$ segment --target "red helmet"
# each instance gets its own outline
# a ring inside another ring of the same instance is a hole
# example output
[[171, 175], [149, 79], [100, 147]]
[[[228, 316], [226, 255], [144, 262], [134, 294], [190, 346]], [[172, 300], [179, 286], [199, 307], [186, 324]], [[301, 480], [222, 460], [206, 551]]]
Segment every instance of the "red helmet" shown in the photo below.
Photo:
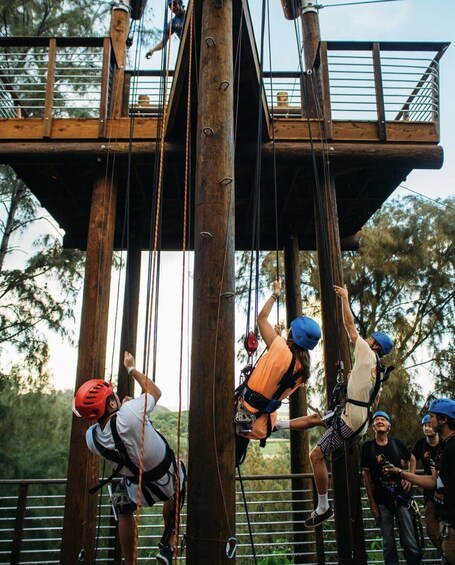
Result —
[[73, 412], [78, 416], [90, 421], [97, 420], [104, 414], [106, 407], [106, 400], [113, 392], [113, 386], [111, 382], [108, 382], [101, 379], [91, 379], [83, 384], [77, 391], [73, 401]]

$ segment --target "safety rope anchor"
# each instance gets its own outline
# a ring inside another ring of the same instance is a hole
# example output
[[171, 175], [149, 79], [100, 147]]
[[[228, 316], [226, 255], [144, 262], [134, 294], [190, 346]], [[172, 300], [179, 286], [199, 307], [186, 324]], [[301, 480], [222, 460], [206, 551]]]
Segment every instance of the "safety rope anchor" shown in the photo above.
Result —
[[225, 91], [230, 87], [230, 82], [226, 80], [223, 80], [220, 84], [219, 89]]
[[205, 239], [213, 239], [213, 235], [210, 232], [206, 231], [202, 231], [201, 233], [200, 231], [200, 236]]
[[205, 38], [205, 41], [208, 47], [216, 46], [216, 43], [213, 37], [209, 36]]
[[210, 137], [213, 136], [214, 132], [212, 128], [207, 126], [205, 127], [204, 127], [202, 131], [206, 137]]
[[233, 536], [228, 539], [228, 540], [226, 544], [226, 556], [228, 559], [232, 559], [235, 555], [237, 546], [237, 538]]
[[220, 294], [220, 297], [225, 298], [231, 298], [235, 296], [235, 293], [230, 291], [228, 291]]
[[223, 186], [226, 186], [232, 183], [233, 181], [234, 180], [230, 177], [226, 177], [222, 179], [218, 182]]

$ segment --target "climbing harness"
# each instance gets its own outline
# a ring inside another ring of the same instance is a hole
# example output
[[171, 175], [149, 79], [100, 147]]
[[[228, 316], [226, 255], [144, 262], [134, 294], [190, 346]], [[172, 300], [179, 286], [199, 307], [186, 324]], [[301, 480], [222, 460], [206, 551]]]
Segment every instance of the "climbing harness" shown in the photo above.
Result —
[[[129, 456], [124, 443], [118, 434], [116, 422], [116, 414], [110, 420], [112, 434], [116, 449], [107, 448], [100, 443], [97, 437], [96, 427], [93, 427], [92, 434], [93, 441], [97, 449], [103, 458], [113, 462], [117, 465], [110, 476], [88, 491], [92, 494], [96, 492], [105, 485], [109, 483], [118, 475], [125, 466], [134, 476], [125, 476], [125, 480], [135, 484], [139, 484], [139, 478], [141, 474], [141, 481], [142, 493], [149, 506], [153, 506], [157, 499], [164, 502], [170, 499], [157, 482], [167, 475], [171, 478], [173, 474], [179, 483], [179, 466], [183, 470], [184, 476], [183, 485], [178, 499], [179, 510], [183, 507], [185, 496], [185, 468], [182, 462], [177, 463], [175, 456], [164, 436], [157, 431], [158, 434], [165, 443], [165, 456], [162, 462], [152, 469], [140, 473], [140, 469], [136, 466]], [[111, 502], [116, 508], [130, 501], [127, 495], [120, 490], [111, 495]], [[161, 542], [166, 543], [174, 529], [174, 519], [168, 521]], [[177, 497], [172, 497], [174, 501], [172, 508], [173, 517], [177, 511]]]
[[[272, 429], [270, 415], [278, 410], [282, 403], [280, 399], [286, 390], [295, 388], [297, 381], [304, 373], [303, 369], [300, 369], [294, 373], [296, 358], [293, 353], [291, 362], [286, 372], [278, 383], [273, 396], [268, 397], [252, 389], [248, 384], [254, 369], [251, 365], [247, 365], [242, 371], [244, 380], [235, 391], [236, 409], [234, 420], [236, 424], [236, 433], [242, 435], [246, 435], [252, 431], [251, 424], [260, 417], [268, 414], [267, 433], [266, 437], [260, 440], [260, 446], [264, 448], [267, 438], [271, 435]], [[251, 411], [248, 406], [257, 411], [255, 412]]]
[[[376, 376], [375, 383], [370, 392], [369, 400], [366, 402], [348, 398], [347, 393], [347, 384], [343, 379], [343, 371], [344, 367], [342, 361], [338, 361], [338, 367], [337, 382], [331, 394], [329, 401], [329, 410], [333, 412], [333, 417], [330, 423], [341, 437], [347, 441], [352, 442], [362, 431], [367, 423], [370, 425], [372, 418], [372, 408], [383, 383], [387, 381], [395, 366], [386, 367], [382, 365], [378, 356], [376, 356]], [[367, 409], [367, 416], [364, 422], [348, 438], [344, 438], [341, 429], [342, 421], [341, 417], [345, 410], [347, 402]]]

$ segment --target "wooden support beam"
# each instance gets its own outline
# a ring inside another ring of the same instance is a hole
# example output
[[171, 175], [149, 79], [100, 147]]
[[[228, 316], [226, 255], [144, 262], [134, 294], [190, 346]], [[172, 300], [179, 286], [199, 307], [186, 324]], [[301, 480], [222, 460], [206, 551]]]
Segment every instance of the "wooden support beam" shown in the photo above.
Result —
[[[319, 191], [315, 196], [315, 214], [317, 247], [319, 267], [324, 343], [324, 365], [326, 369], [326, 378], [327, 396], [329, 396], [337, 381], [336, 363], [342, 359], [346, 372], [350, 367], [350, 359], [347, 335], [343, 325], [340, 301], [336, 299], [332, 284], [343, 285], [342, 261], [336, 201], [335, 181], [331, 170], [326, 182], [322, 184]], [[345, 448], [342, 458], [335, 459], [332, 464], [334, 502], [338, 560], [341, 565], [367, 564], [361, 511], [360, 496], [359, 464], [356, 453], [349, 454]]]
[[[189, 416], [189, 448], [187, 530], [187, 564], [192, 565], [214, 565], [226, 563], [226, 543], [235, 533], [235, 450], [233, 417], [234, 411], [235, 310], [234, 249], [234, 94], [232, 27], [232, 0], [220, 2], [198, 0], [202, 3], [200, 70], [199, 80], [195, 194], [195, 248], [190, 411]], [[209, 136], [204, 131], [207, 126], [211, 128]]]
[[[288, 328], [292, 320], [302, 315], [301, 284], [300, 286], [301, 273], [299, 257], [299, 244], [298, 231], [290, 226], [289, 235], [285, 244], [284, 254], [286, 300], [286, 315]], [[301, 554], [301, 563], [307, 563], [313, 560], [311, 554], [312, 548], [308, 546], [308, 537], [302, 530], [301, 525], [311, 510], [312, 504], [304, 494], [310, 487], [308, 479], [299, 477], [292, 479], [294, 524], [294, 549], [296, 553]], [[308, 473], [312, 472], [309, 456], [309, 433], [307, 429], [303, 432], [290, 431], [291, 473], [296, 474]], [[299, 417], [308, 412], [306, 387], [299, 387], [291, 396], [289, 400], [289, 419]]]
[[[385, 162], [390, 168], [437, 169], [443, 167], [443, 147], [434, 144], [372, 143], [339, 143], [333, 142], [326, 145], [317, 144], [313, 146], [307, 142], [281, 142], [277, 141], [274, 146], [268, 143], [263, 144], [262, 149], [263, 160], [271, 158], [294, 160], [298, 157], [300, 162], [306, 160], [312, 161], [314, 151], [317, 158], [329, 155], [331, 162], [355, 164], [356, 162], [363, 167], [368, 166], [381, 166]], [[148, 159], [155, 154], [156, 146], [148, 141], [135, 141], [131, 145], [127, 142], [105, 142], [100, 140], [95, 142], [44, 142], [32, 141], [0, 142], [0, 163], [8, 163], [23, 162], [28, 159], [32, 161], [38, 157], [40, 161], [50, 158], [56, 162], [70, 158], [85, 157], [102, 158], [111, 152], [120, 157], [126, 157], [131, 149], [134, 158]], [[164, 151], [171, 159], [184, 156], [182, 145], [166, 142]], [[241, 152], [243, 156], [255, 156], [257, 148], [254, 144], [244, 144], [237, 147], [237, 152]]]
[[[106, 347], [108, 323], [108, 313], [115, 219], [117, 192], [116, 182], [112, 174], [101, 170], [93, 188], [88, 237], [77, 367], [75, 390], [91, 378], [105, 378]], [[96, 532], [97, 496], [89, 494], [89, 489], [99, 482], [99, 458], [88, 451], [85, 440], [85, 433], [88, 426], [87, 422], [74, 416], [72, 425], [68, 466], [67, 485], [60, 561], [60, 565], [73, 565], [78, 562], [95, 563], [94, 555]]]

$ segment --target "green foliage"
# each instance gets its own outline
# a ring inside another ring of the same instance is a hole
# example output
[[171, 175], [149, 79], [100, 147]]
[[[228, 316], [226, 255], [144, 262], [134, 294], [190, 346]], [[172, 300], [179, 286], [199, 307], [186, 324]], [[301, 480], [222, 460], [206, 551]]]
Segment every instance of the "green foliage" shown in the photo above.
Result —
[[84, 254], [76, 250], [63, 249], [59, 239], [51, 235], [40, 235], [29, 248], [31, 254], [24, 264], [13, 244], [38, 219], [39, 205], [23, 183], [15, 178], [9, 168], [3, 167], [0, 171], [0, 193], [2, 204], [2, 213], [0, 217], [0, 359], [2, 370], [0, 378], [5, 378], [14, 364], [22, 364], [21, 377], [28, 375], [30, 385], [36, 379], [45, 378], [45, 366], [48, 360], [49, 352], [45, 331], [53, 331], [64, 339], [71, 341], [73, 334], [65, 323], [74, 319], [74, 309], [82, 285], [84, 260]]
[[109, 11], [109, 4], [90, 0], [74, 0], [70, 2], [58, 0], [0, 0], [0, 35], [7, 36], [85, 36], [103, 34], [107, 31], [108, 22], [107, 15]]
[[21, 384], [16, 373], [0, 382], [0, 433], [2, 440], [0, 447], [0, 478], [17, 479], [48, 478], [61, 478], [66, 476], [71, 420], [72, 416], [71, 409], [72, 393], [52, 390], [48, 392], [36, 390], [23, 394]]

